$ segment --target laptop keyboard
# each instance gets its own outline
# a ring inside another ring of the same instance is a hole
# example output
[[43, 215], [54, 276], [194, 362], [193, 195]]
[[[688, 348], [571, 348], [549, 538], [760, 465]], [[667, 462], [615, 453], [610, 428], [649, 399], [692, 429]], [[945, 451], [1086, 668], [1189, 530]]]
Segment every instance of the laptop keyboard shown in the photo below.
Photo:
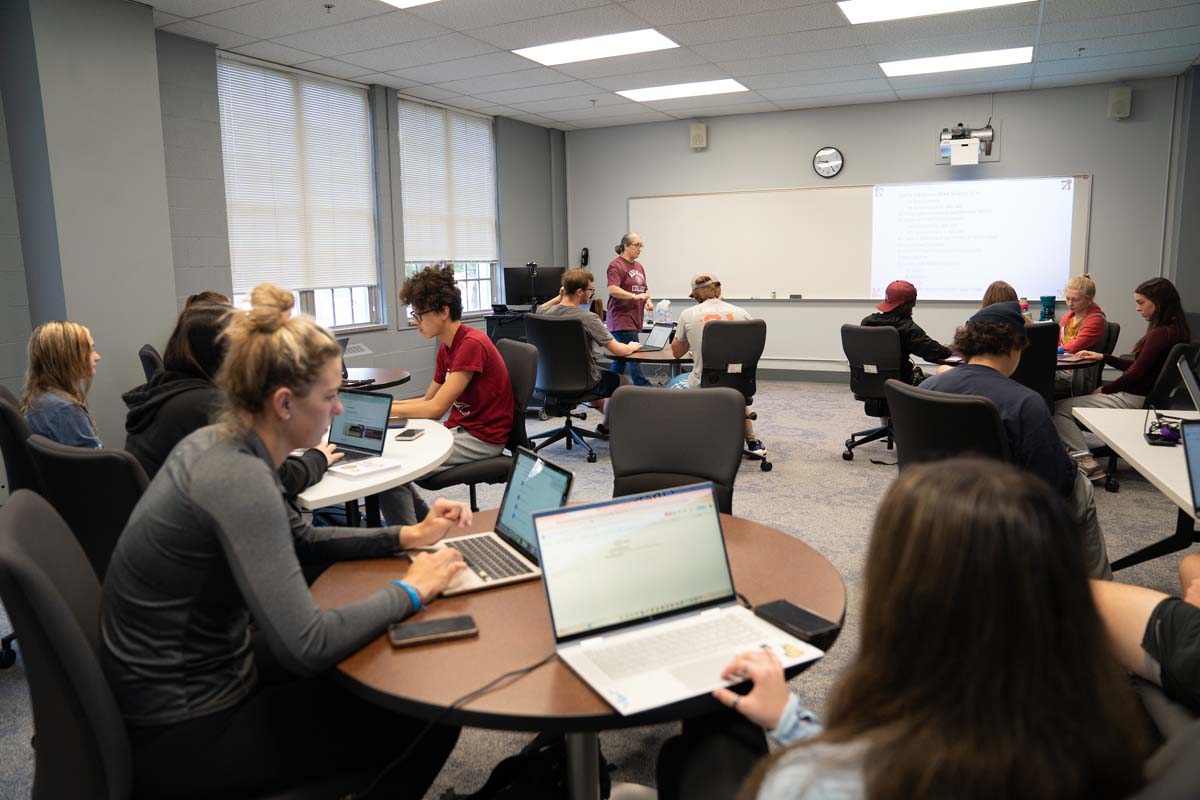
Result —
[[724, 614], [703, 622], [671, 629], [658, 634], [640, 637], [587, 652], [590, 659], [611, 679], [617, 680], [636, 674], [666, 668], [708, 655], [718, 650], [740, 645], [757, 645], [763, 638], [762, 631], [736, 616]]
[[372, 458], [378, 458], [379, 456], [375, 454], [358, 452], [343, 450], [339, 450], [339, 452], [343, 453], [343, 458], [335, 463], [349, 463]]
[[530, 568], [515, 558], [491, 537], [479, 537], [448, 541], [445, 544], [461, 553], [467, 564], [482, 580], [487, 581], [533, 573]]

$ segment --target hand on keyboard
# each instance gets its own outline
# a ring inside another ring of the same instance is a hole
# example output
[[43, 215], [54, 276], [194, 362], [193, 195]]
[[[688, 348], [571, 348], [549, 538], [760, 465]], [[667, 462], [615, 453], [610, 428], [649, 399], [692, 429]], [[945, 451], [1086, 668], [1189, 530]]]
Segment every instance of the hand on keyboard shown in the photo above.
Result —
[[712, 695], [723, 704], [735, 709], [753, 722], [768, 730], [776, 728], [789, 699], [789, 693], [782, 665], [775, 653], [767, 648], [740, 654], [722, 672], [723, 680], [751, 680], [753, 684], [752, 690], [744, 696], [725, 688], [715, 690]]
[[418, 553], [410, 555], [412, 565], [403, 579], [419, 593], [422, 604], [426, 604], [443, 591], [457, 573], [467, 568], [461, 554], [451, 549], [443, 549], [435, 553]]

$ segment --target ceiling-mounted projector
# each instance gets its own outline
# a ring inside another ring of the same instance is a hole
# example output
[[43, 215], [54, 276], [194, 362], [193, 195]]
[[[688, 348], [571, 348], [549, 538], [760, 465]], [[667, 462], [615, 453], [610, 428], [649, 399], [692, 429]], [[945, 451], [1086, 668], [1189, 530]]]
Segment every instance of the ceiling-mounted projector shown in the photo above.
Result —
[[992, 157], [996, 133], [990, 122], [986, 125], [978, 128], [969, 127], [960, 122], [952, 127], [942, 129], [939, 138], [939, 156], [938, 163], [948, 163], [952, 165], [977, 164], [981, 160], [998, 160]]

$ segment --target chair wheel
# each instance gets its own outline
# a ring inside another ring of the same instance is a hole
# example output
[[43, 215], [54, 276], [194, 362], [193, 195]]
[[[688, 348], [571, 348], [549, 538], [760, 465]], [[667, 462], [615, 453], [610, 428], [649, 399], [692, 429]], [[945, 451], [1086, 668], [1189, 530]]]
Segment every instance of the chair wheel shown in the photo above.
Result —
[[854, 457], [852, 450], [847, 450], [842, 454], [842, 458], [847, 461], [852, 461]]
[[1119, 491], [1120, 485], [1118, 479], [1112, 476], [1108, 476], [1105, 481], [1105, 490], [1111, 493], [1115, 493]]
[[765, 460], [760, 463], [760, 467], [761, 471], [765, 472], [769, 472], [773, 469], [773, 465]]
[[586, 459], [588, 463], [596, 463], [597, 459], [597, 455], [593, 452], [588, 454]]
[[0, 669], [7, 669], [14, 665], [16, 660], [16, 651], [11, 649], [7, 649], [0, 652]]

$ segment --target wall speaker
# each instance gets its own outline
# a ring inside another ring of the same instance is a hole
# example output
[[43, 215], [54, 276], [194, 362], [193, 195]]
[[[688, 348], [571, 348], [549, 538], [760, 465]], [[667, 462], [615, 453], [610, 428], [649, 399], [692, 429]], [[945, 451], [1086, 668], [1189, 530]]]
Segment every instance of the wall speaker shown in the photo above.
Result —
[[700, 123], [693, 123], [689, 125], [689, 145], [692, 149], [701, 150], [707, 148], [707, 128], [706, 124]]
[[1131, 115], [1132, 101], [1132, 91], [1130, 87], [1115, 87], [1109, 91], [1108, 98], [1108, 117], [1112, 119], [1119, 120], [1126, 119]]

